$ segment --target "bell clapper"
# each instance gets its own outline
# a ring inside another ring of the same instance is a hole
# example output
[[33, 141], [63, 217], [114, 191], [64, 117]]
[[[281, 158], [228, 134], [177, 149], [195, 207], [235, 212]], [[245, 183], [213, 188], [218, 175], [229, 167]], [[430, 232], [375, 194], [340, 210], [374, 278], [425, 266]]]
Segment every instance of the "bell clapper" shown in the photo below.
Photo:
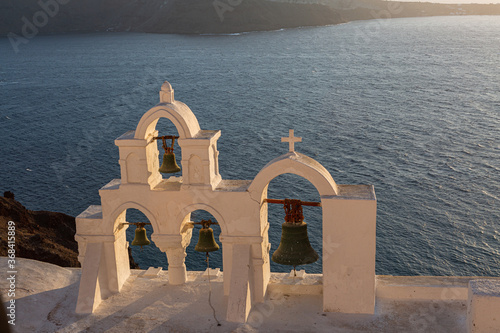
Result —
[[293, 265], [294, 277], [298, 276], [296, 274], [296, 265]]

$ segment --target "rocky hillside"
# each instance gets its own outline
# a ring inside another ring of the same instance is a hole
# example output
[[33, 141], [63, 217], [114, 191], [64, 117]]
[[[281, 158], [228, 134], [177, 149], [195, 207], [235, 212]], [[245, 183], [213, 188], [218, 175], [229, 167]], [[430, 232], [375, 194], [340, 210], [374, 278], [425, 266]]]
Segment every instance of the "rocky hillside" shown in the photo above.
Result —
[[[7, 256], [8, 244], [7, 240], [8, 234], [8, 227], [9, 221], [15, 221], [15, 243], [16, 257], [28, 258], [55, 264], [64, 267], [79, 267], [80, 265], [77, 258], [78, 254], [78, 245], [74, 238], [76, 231], [75, 218], [62, 213], [51, 212], [47, 211], [34, 211], [28, 210], [20, 203], [14, 199], [14, 195], [9, 192], [5, 192], [4, 197], [0, 197], [0, 256]], [[138, 267], [131, 257], [131, 268], [138, 268]]]
[[[260, 0], [123, 0], [87, 0], [71, 1], [63, 5], [55, 4], [57, 0], [1, 0], [0, 5], [0, 34], [14, 33], [20, 36], [25, 32], [36, 30], [41, 33], [112, 31], [126, 31], [172, 33], [224, 33], [259, 30], [268, 30], [292, 27], [334, 24], [343, 22], [341, 16], [332, 8], [322, 5], [290, 4]], [[50, 7], [43, 8], [39, 3], [53, 3]]]
[[500, 15], [500, 4], [446, 4], [427, 2], [403, 2], [379, 0], [331, 0], [327, 2], [331, 8], [337, 10], [341, 15], [343, 19], [347, 21], [377, 19], [398, 18], [411, 17], [439, 16], [458, 15]]
[[335, 24], [345, 22], [337, 11], [324, 5], [288, 4], [263, 0], [243, 0], [236, 6], [230, 6], [227, 2], [219, 1], [181, 0], [183, 1], [171, 1], [163, 10], [152, 17], [139, 28], [144, 31], [187, 33], [226, 33], [247, 31], [274, 30], [293, 27]]
[[469, 4], [465, 5], [442, 4], [425, 2], [400, 2], [376, 0], [309, 0], [307, 4], [302, 0], [41, 0], [1, 0], [0, 5], [0, 35], [14, 34], [29, 39], [39, 34], [106, 31], [123, 31], [169, 33], [227, 33], [264, 30], [271, 30], [304, 26], [316, 26], [334, 24], [355, 20], [442, 15], [500, 15], [500, 4], [482, 5]]

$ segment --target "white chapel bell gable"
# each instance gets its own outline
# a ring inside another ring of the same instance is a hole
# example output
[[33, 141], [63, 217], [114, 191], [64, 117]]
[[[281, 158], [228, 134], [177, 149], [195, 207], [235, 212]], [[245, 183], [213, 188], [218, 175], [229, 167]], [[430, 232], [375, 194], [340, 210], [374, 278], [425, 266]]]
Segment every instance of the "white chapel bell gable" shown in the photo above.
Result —
[[[271, 180], [285, 172], [303, 177], [313, 184], [320, 194], [321, 202], [312, 203], [322, 209], [323, 259], [323, 283], [322, 288], [323, 310], [348, 313], [374, 313], [375, 299], [375, 247], [376, 201], [373, 185], [337, 185], [329, 172], [317, 161], [295, 151], [302, 140], [290, 129], [289, 136], [282, 139], [285, 154], [274, 159], [264, 166], [253, 180], [223, 180], [219, 172], [217, 142], [221, 134], [221, 130], [202, 130], [195, 115], [188, 106], [174, 99], [174, 91], [169, 83], [165, 81], [160, 90], [160, 102], [141, 117], [135, 131], [129, 131], [114, 141], [119, 150], [120, 179], [113, 180], [99, 190], [101, 206], [91, 206], [77, 217], [77, 239], [79, 246], [79, 259], [83, 267], [76, 312], [91, 313], [109, 296], [120, 291], [130, 274], [125, 230], [131, 225], [125, 219], [127, 209], [137, 209], [144, 213], [153, 230], [151, 238], [168, 259], [168, 281], [172, 286], [188, 283], [185, 261], [187, 246], [191, 243], [193, 227], [199, 227], [211, 239], [210, 224], [217, 224], [221, 231], [220, 235], [221, 249], [214, 245], [210, 250], [222, 250], [223, 262], [223, 292], [227, 300], [226, 321], [245, 322], [252, 307], [265, 299], [271, 274], [270, 268], [267, 205], [275, 202], [267, 197], [267, 188]], [[173, 169], [171, 178], [160, 173], [158, 139], [168, 154], [176, 143], [180, 148], [180, 156], [169, 156], [170, 166], [163, 171]], [[173, 123], [178, 133], [163, 133], [157, 126], [159, 118], [167, 118]], [[191, 213], [200, 209], [209, 212], [217, 221], [192, 221]], [[136, 225], [137, 234], [142, 238], [137, 244], [148, 244], [147, 235]]]

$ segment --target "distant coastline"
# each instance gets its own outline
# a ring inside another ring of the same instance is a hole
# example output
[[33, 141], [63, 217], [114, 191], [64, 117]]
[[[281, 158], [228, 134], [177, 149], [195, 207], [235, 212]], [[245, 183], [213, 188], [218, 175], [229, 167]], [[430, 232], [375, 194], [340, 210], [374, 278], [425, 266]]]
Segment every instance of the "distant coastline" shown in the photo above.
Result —
[[184, 34], [221, 34], [271, 30], [309, 26], [331, 25], [360, 20], [453, 15], [500, 15], [500, 4], [443, 4], [424, 2], [403, 2], [372, 0], [218, 0], [211, 1], [203, 0], [123, 0], [89, 0], [84, 3], [70, 0], [50, 0], [46, 1], [26, 0], [11, 0], [0, 3], [0, 34], [23, 43], [39, 34], [48, 34], [102, 32], [114, 31], [119, 32], [175, 33]]

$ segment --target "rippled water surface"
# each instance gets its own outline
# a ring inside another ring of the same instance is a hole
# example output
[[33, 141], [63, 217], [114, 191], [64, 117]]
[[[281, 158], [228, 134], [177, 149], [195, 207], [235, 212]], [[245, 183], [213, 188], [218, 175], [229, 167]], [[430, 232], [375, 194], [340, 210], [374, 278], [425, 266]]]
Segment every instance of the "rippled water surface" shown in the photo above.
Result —
[[[92, 204], [100, 204], [98, 189], [114, 178], [119, 178], [118, 151], [113, 139], [134, 128], [142, 114], [158, 102], [158, 91], [164, 79], [174, 86], [176, 99], [183, 101], [194, 111], [203, 129], [222, 129], [222, 136], [218, 142], [220, 153], [220, 172], [225, 179], [252, 179], [267, 162], [287, 151], [287, 146], [279, 141], [292, 127], [303, 140], [295, 149], [323, 163], [338, 184], [374, 184], [378, 202], [377, 229], [377, 274], [412, 275], [500, 275], [500, 53], [500, 21], [497, 17], [470, 17], [417, 18], [356, 22], [343, 25], [224, 36], [193, 36], [146, 34], [94, 34], [35, 37], [15, 55], [7, 39], [0, 40], [0, 136], [1, 140], [0, 191], [15, 191], [16, 198], [30, 209], [61, 211], [75, 216]], [[297, 176], [283, 175], [270, 182], [269, 197], [319, 200], [319, 195], [312, 185]], [[305, 208], [305, 214], [312, 245], [321, 253], [321, 208]], [[167, 265], [166, 257], [154, 246], [141, 252], [134, 248], [134, 255], [142, 267]], [[273, 252], [279, 243], [283, 218], [282, 207], [271, 207], [269, 213], [271, 243]], [[188, 269], [204, 269], [204, 255], [193, 252], [196, 234], [187, 253]], [[163, 118], [156, 127], [165, 134], [176, 129]], [[221, 250], [211, 257], [212, 265], [221, 266]], [[319, 261], [305, 268], [311, 272], [321, 272]], [[140, 214], [131, 213], [128, 220], [142, 220]], [[272, 270], [283, 271], [289, 268], [273, 264]]]

